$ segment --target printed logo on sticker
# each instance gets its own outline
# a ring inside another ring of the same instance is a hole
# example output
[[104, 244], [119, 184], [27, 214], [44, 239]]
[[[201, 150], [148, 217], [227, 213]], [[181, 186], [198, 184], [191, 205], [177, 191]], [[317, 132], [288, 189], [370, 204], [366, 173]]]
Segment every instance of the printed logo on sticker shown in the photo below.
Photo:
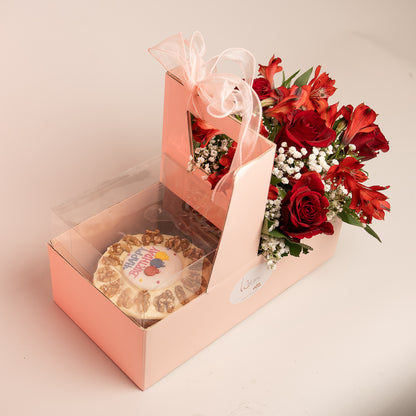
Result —
[[162, 246], [154, 245], [155, 246], [141, 247], [128, 254], [123, 264], [123, 273], [133, 284], [141, 289], [149, 290], [162, 289], [172, 284], [176, 279], [176, 273], [182, 269], [182, 262], [178, 255], [174, 251]]
[[231, 304], [235, 304], [240, 303], [244, 301], [254, 295], [257, 291], [261, 289], [269, 278], [273, 271], [268, 268], [266, 263], [262, 263], [253, 268], [243, 276], [243, 278], [238, 281], [231, 292], [229, 300]]

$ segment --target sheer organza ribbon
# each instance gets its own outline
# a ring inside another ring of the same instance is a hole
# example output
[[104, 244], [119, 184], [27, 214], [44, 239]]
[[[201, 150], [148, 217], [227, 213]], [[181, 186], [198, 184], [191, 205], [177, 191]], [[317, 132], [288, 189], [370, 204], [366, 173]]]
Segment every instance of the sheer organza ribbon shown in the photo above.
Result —
[[[236, 151], [228, 173], [218, 182], [213, 192], [212, 200], [217, 192], [228, 189], [232, 182], [233, 174], [243, 163], [247, 161], [254, 148], [259, 132], [262, 108], [258, 96], [251, 87], [255, 75], [256, 65], [254, 56], [247, 50], [240, 48], [231, 48], [205, 62], [203, 58], [205, 51], [205, 42], [200, 32], [194, 32], [190, 39], [184, 39], [180, 33], [168, 38], [152, 48], [148, 51], [169, 71], [180, 66], [182, 72], [181, 80], [189, 90], [189, 105], [198, 117], [198, 108], [196, 97], [200, 97], [206, 106], [207, 113], [212, 117], [221, 118], [231, 115], [240, 115], [242, 119]], [[219, 65], [228, 62], [238, 63], [241, 72], [240, 76], [230, 73], [223, 73], [217, 72]]]

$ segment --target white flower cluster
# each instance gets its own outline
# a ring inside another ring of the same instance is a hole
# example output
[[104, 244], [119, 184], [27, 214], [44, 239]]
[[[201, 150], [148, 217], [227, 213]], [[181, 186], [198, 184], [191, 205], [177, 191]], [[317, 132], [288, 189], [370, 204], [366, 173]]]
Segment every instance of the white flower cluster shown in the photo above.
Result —
[[275, 200], [267, 200], [265, 214], [265, 218], [273, 222], [273, 224], [272, 229], [268, 230], [271, 231], [279, 226], [279, 219], [281, 214], [280, 211], [281, 204], [281, 200], [279, 197]]
[[283, 257], [289, 255], [289, 249], [286, 245], [284, 239], [267, 236], [263, 235], [261, 239], [260, 251], [265, 258], [267, 262], [268, 267], [273, 270], [275, 269], [278, 261]]
[[232, 143], [232, 139], [223, 139], [221, 140], [214, 137], [210, 141], [205, 148], [200, 147], [196, 147], [194, 151], [194, 156], [190, 156], [188, 164], [188, 171], [192, 171], [198, 168], [203, 169], [208, 175], [214, 172], [220, 168], [219, 160], [223, 155], [227, 153]]
[[328, 164], [327, 158], [334, 153], [333, 147], [334, 146], [330, 145], [325, 148], [319, 148], [313, 147], [311, 153], [310, 153], [306, 162], [306, 167], [311, 171], [315, 171], [321, 175], [326, 174], [330, 167], [334, 165], [338, 164], [338, 160], [334, 159]]
[[282, 184], [288, 184], [289, 182], [288, 177], [293, 176], [297, 181], [301, 176], [300, 170], [305, 166], [304, 162], [300, 159], [304, 158], [307, 153], [307, 149], [303, 148], [299, 151], [293, 146], [288, 147], [287, 143], [283, 142], [280, 147], [277, 151], [277, 155], [275, 159], [274, 167], [272, 173], [276, 178], [280, 179]]
[[338, 213], [342, 211], [347, 198], [351, 197], [351, 195], [346, 188], [342, 185], [337, 186], [335, 189], [331, 189], [331, 185], [330, 181], [324, 181], [325, 192], [329, 202], [329, 206], [327, 214], [327, 220], [332, 221]]

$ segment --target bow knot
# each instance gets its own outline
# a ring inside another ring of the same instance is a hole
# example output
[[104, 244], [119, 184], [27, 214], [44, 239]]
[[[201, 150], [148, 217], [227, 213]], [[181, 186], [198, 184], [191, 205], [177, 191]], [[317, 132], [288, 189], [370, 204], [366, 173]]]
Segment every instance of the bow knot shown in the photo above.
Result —
[[[197, 96], [205, 103], [208, 114], [216, 118], [223, 118], [234, 114], [242, 116], [242, 122], [238, 139], [237, 148], [228, 174], [219, 181], [214, 191], [213, 197], [232, 177], [232, 173], [248, 159], [255, 146], [260, 126], [261, 108], [259, 98], [252, 88], [251, 85], [255, 75], [256, 64], [253, 55], [245, 49], [237, 48], [227, 49], [217, 56], [207, 61], [202, 58], [205, 53], [205, 42], [200, 32], [194, 32], [190, 39], [183, 39], [181, 34], [174, 35], [148, 50], [168, 71], [178, 67], [182, 69], [181, 79], [190, 93], [188, 105], [192, 103], [193, 110], [198, 113], [196, 101]], [[221, 64], [229, 62], [237, 63], [243, 73], [239, 76], [231, 73], [218, 73], [218, 68]]]

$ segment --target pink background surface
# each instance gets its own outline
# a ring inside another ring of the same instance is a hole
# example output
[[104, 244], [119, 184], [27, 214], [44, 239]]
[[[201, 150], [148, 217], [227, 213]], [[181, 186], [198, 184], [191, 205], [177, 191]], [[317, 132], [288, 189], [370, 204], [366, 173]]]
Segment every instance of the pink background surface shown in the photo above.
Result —
[[[2, 334], [0, 361], [3, 415], [41, 414], [46, 415], [100, 414], [149, 415], [231, 415], [408, 416], [416, 414], [416, 314], [412, 215], [414, 202], [414, 107], [416, 67], [414, 18], [416, 7], [413, 1], [304, 1], [292, 2], [265, 1], [256, 7], [244, 1], [202, 3], [180, 0], [175, 2], [93, 1], [0, 1], [0, 121], [2, 196], [2, 257], [0, 322]], [[117, 367], [52, 303], [45, 241], [51, 237], [49, 208], [160, 152], [164, 77], [161, 67], [145, 50], [178, 30], [188, 35], [199, 29], [205, 36], [209, 57], [230, 46], [242, 46], [252, 51], [260, 63], [266, 63], [271, 53], [279, 54], [288, 73], [320, 63], [336, 81], [337, 90], [333, 101], [356, 105], [363, 101], [380, 114], [378, 122], [391, 144], [391, 152], [368, 164], [372, 184], [391, 184], [389, 193], [393, 209], [386, 222], [374, 224], [384, 242], [382, 246], [356, 229], [344, 227], [335, 257], [144, 393], [139, 391]]]

